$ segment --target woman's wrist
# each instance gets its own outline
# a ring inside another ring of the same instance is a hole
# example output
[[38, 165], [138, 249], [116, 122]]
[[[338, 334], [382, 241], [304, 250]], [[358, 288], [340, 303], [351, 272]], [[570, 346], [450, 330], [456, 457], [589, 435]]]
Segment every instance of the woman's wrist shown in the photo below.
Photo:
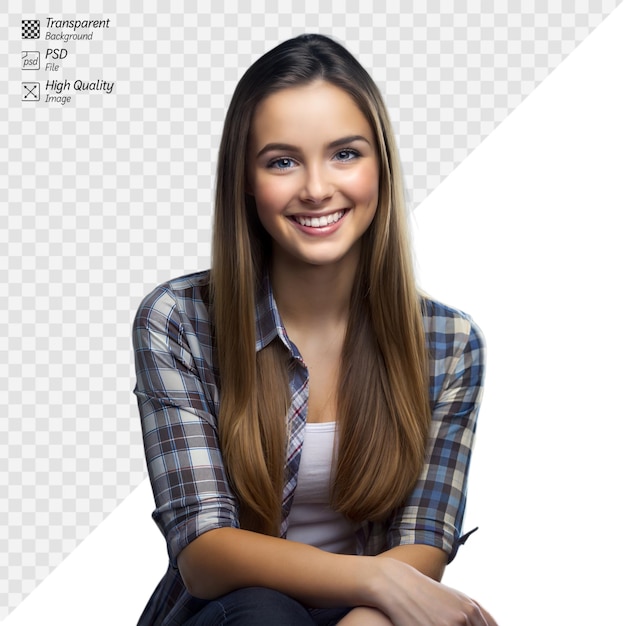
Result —
[[359, 557], [362, 562], [358, 565], [362, 578], [361, 588], [363, 595], [359, 600], [358, 606], [365, 606], [379, 609], [386, 614], [385, 606], [393, 595], [394, 591], [393, 574], [392, 570], [397, 569], [397, 565], [391, 557]]

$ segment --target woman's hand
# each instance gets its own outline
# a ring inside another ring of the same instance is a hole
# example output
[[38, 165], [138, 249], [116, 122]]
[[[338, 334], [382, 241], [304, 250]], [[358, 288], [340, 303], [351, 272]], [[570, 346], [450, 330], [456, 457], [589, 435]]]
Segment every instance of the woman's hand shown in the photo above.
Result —
[[378, 573], [373, 578], [371, 592], [374, 606], [387, 615], [393, 626], [498, 626], [492, 616], [477, 603], [465, 595], [430, 578], [409, 565], [393, 558], [377, 558]]

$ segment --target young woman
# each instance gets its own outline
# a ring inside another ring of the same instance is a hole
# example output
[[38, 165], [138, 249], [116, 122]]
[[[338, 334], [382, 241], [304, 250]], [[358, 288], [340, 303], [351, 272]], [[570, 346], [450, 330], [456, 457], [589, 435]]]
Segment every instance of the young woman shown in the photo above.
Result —
[[239, 82], [227, 114], [218, 162], [212, 270], [172, 280], [156, 289], [142, 302], [134, 324], [138, 396], [148, 468], [157, 506], [154, 517], [167, 541], [170, 566], [140, 619], [140, 624], [235, 625], [495, 625], [493, 618], [470, 598], [438, 582], [460, 543], [467, 473], [483, 377], [483, 346], [480, 332], [468, 316], [417, 293], [407, 246], [401, 173], [389, 119], [380, 95], [370, 76], [342, 46], [321, 35], [305, 35], [285, 42], [256, 61]]

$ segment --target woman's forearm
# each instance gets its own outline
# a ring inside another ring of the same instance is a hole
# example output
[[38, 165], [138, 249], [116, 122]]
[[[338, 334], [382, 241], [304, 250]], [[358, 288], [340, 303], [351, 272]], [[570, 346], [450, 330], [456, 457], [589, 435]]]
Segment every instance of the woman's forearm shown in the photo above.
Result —
[[254, 586], [262, 586], [280, 591], [310, 606], [324, 607], [341, 606], [356, 606], [368, 604], [368, 586], [373, 578], [376, 567], [375, 558], [333, 554], [311, 546], [234, 528], [221, 528], [202, 534], [185, 548], [178, 557], [178, 564], [181, 575], [189, 592], [196, 597], [212, 599], [238, 588]]
[[447, 556], [444, 551], [431, 546], [419, 544], [413, 545], [400, 545], [380, 554], [379, 557], [389, 557], [406, 563], [427, 576], [437, 581], [441, 581], [444, 573], [447, 561]]

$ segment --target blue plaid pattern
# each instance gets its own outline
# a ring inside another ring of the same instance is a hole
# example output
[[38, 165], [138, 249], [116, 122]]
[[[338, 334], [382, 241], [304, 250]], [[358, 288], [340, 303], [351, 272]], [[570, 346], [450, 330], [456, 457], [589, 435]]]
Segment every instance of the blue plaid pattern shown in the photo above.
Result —
[[[218, 527], [238, 527], [238, 504], [228, 482], [218, 440], [217, 417], [219, 410], [218, 372], [214, 364], [214, 330], [211, 311], [202, 296], [210, 274], [205, 271], [172, 280], [156, 288], [140, 305], [133, 327], [137, 380], [136, 388], [148, 470], [156, 502], [153, 518], [166, 538], [170, 562], [168, 570], [146, 607], [139, 624], [181, 624], [205, 603], [187, 594], [176, 566], [177, 556], [186, 545], [202, 533]], [[364, 523], [357, 531], [358, 554], [372, 555], [401, 544], [428, 544], [445, 550], [451, 561], [463, 539], [460, 535], [466, 497], [467, 477], [484, 373], [484, 345], [482, 334], [469, 316], [426, 297], [422, 299], [424, 325], [430, 357], [430, 391], [432, 418], [427, 461], [416, 487], [404, 505], [385, 523]], [[287, 519], [294, 493], [303, 439], [308, 393], [306, 368], [295, 345], [291, 343], [282, 324], [267, 276], [257, 299], [257, 351], [277, 338], [289, 349], [297, 367], [290, 368], [292, 401], [288, 417], [290, 431], [286, 463], [287, 475], [283, 493], [282, 536], [287, 532]]]

